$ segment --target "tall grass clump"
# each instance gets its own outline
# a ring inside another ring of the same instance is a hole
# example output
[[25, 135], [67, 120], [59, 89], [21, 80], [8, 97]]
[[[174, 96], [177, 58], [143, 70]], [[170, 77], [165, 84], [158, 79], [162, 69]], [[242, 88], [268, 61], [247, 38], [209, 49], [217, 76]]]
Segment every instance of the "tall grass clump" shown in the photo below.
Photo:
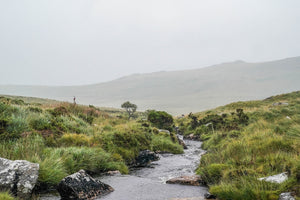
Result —
[[156, 152], [158, 151], [174, 153], [175, 154], [179, 154], [183, 153], [183, 148], [180, 144], [176, 143], [173, 142], [170, 137], [168, 137], [157, 135], [153, 135], [151, 145], [152, 146], [151, 149]]
[[0, 192], [0, 199], [3, 200], [14, 200], [15, 198], [8, 192]]

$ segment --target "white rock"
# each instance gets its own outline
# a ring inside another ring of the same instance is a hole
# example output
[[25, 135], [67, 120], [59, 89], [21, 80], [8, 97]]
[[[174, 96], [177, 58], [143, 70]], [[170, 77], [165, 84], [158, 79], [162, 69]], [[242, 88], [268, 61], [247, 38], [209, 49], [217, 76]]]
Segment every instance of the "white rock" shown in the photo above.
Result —
[[290, 194], [292, 193], [289, 192], [285, 193], [281, 193], [279, 197], [279, 200], [295, 200], [295, 198]]
[[39, 172], [39, 164], [31, 163], [27, 161], [23, 160], [16, 160], [14, 161], [2, 158], [0, 158], [0, 190], [9, 190], [16, 195], [21, 199], [30, 199], [32, 191], [37, 181]]
[[257, 179], [262, 181], [263, 180], [267, 182], [273, 183], [277, 183], [279, 184], [287, 180], [288, 178], [287, 172], [285, 172], [283, 173], [267, 177], [266, 177], [261, 178]]

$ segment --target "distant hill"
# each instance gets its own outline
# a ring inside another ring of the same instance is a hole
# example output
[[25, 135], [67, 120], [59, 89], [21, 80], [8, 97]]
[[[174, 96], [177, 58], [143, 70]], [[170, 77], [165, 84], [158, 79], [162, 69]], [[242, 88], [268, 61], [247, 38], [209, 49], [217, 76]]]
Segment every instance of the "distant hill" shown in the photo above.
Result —
[[136, 74], [118, 79], [108, 82], [91, 85], [77, 86], [26, 86], [4, 85], [0, 85], [0, 94], [29, 96], [54, 99], [66, 101], [72, 101], [73, 96], [76, 96], [78, 103], [85, 104], [91, 104], [103, 107], [120, 107], [121, 103], [128, 100], [138, 105], [138, 109], [142, 110], [151, 109], [164, 110], [174, 114], [186, 113], [204, 110], [236, 101], [253, 100], [265, 98], [272, 95], [300, 90], [300, 57], [297, 57], [274, 61], [259, 63], [249, 63], [241, 61], [220, 64], [204, 68], [180, 71], [163, 72], [159, 72], [144, 74]]

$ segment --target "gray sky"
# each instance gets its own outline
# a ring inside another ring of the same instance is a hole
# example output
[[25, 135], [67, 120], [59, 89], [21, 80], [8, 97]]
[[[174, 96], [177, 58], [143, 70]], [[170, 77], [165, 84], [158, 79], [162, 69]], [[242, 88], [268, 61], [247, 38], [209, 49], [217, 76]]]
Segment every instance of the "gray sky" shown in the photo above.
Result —
[[273, 60], [289, 57], [300, 56], [300, 0], [294, 0], [129, 0], [0, 0], [0, 84], [70, 85], [89, 84], [103, 82], [134, 73], [139, 73], [197, 68], [229, 61], [242, 60], [250, 62]]

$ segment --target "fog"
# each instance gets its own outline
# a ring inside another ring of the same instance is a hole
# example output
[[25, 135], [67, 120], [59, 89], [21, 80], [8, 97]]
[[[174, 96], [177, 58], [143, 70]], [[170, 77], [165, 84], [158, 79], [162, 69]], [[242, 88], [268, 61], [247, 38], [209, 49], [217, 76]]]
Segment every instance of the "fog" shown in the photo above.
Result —
[[198, 68], [229, 61], [242, 60], [249, 62], [259, 62], [296, 56], [300, 56], [300, 0], [294, 0], [159, 0], [105, 0], [28, 0], [22, 1], [0, 0], [0, 84], [43, 85], [77, 85], [99, 83], [135, 73], [143, 73]]

